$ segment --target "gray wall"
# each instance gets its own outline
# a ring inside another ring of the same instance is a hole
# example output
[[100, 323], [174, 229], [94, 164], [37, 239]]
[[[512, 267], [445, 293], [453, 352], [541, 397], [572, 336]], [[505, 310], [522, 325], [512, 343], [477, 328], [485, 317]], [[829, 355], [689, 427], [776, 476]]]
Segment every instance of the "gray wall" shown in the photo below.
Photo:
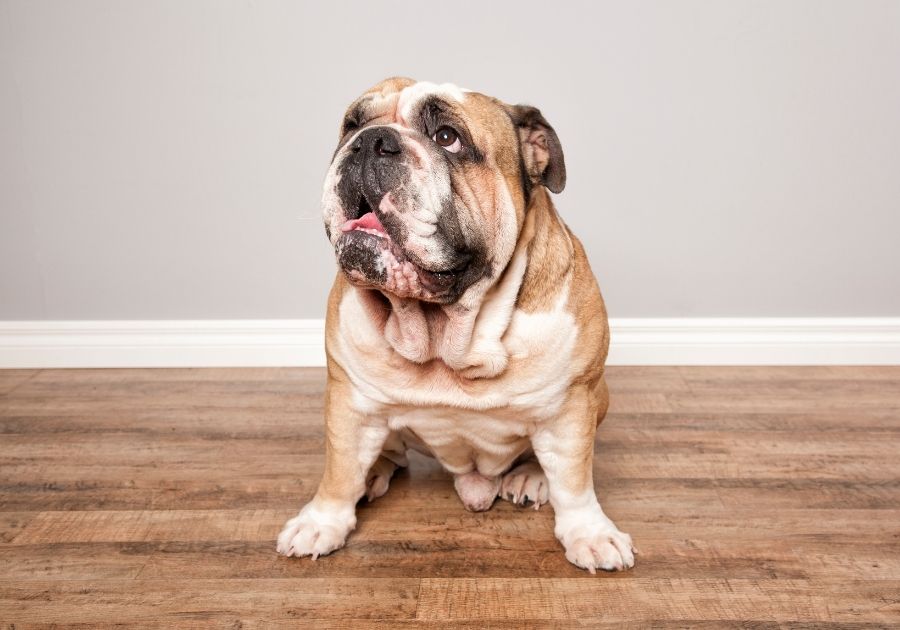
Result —
[[569, 165], [569, 186], [556, 200], [563, 215], [585, 242], [613, 316], [900, 316], [900, 2], [594, 2], [496, 1], [324, 3], [0, 0], [0, 319], [321, 318], [334, 267], [317, 209], [320, 190], [343, 107], [363, 89], [389, 74], [450, 82], [542, 108], [561, 136]]

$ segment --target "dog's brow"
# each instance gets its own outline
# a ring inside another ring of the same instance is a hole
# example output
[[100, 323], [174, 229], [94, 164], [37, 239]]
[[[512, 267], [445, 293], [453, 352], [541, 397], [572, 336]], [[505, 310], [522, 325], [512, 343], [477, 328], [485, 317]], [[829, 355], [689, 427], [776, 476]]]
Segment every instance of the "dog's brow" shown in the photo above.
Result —
[[352, 105], [345, 116], [345, 122], [350, 122], [359, 125], [366, 119], [368, 99], [364, 99], [359, 101]]
[[373, 121], [383, 117], [385, 114], [370, 107], [371, 98], [354, 105], [349, 109], [342, 122], [342, 136], [355, 129], [361, 129]]

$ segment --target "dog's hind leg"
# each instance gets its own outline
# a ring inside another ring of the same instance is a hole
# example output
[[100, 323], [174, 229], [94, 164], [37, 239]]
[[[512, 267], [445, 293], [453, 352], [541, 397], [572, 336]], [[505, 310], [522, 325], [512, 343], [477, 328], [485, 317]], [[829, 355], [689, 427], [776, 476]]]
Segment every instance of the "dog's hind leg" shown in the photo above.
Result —
[[523, 458], [509, 471], [503, 477], [501, 486], [498, 494], [501, 498], [517, 505], [524, 506], [530, 501], [535, 509], [539, 509], [541, 505], [547, 503], [549, 498], [549, 488], [546, 476], [535, 455], [532, 453], [528, 456]]
[[390, 480], [398, 468], [409, 466], [406, 454], [406, 448], [397, 433], [392, 433], [388, 438], [381, 453], [367, 474], [366, 481], [366, 498], [370, 502], [385, 494], [389, 487]]

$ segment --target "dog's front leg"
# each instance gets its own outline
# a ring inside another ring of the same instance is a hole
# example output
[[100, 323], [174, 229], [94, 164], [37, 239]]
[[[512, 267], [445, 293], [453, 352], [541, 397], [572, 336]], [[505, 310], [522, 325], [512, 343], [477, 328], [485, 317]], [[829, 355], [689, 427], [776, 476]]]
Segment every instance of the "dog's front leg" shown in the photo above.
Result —
[[287, 522], [278, 537], [277, 551], [283, 555], [300, 557], [309, 555], [315, 560], [318, 556], [327, 554], [343, 546], [349, 533], [356, 525], [355, 507], [358, 500], [366, 493], [366, 476], [381, 451], [389, 432], [386, 420], [369, 417], [351, 407], [352, 395], [348, 383], [329, 377], [326, 391], [325, 410], [326, 450], [325, 471], [315, 496], [300, 511], [298, 515]]
[[628, 534], [621, 532], [602, 510], [593, 487], [592, 463], [598, 406], [585, 389], [571, 390], [569, 398], [558, 416], [539, 428], [532, 437], [533, 448], [547, 478], [550, 502], [555, 511], [555, 534], [565, 548], [566, 558], [572, 563], [593, 573], [598, 568], [605, 570], [621, 570], [634, 566], [634, 550], [631, 538]]

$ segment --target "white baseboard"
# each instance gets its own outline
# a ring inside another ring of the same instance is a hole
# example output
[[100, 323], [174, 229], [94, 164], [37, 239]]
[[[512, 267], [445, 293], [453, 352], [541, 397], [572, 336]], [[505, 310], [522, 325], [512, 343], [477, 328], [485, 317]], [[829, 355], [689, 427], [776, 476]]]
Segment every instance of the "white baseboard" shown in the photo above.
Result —
[[[77, 321], [0, 321], [0, 368], [211, 367], [234, 366], [324, 366], [324, 320], [300, 320]], [[900, 365], [900, 318], [686, 318], [678, 319], [611, 319], [612, 341], [608, 364], [615, 365], [793, 365], [816, 364], [853, 365]]]
[[692, 318], [662, 319], [611, 319], [611, 345], [608, 363], [612, 365], [900, 365], [900, 318]]
[[135, 367], [325, 366], [324, 320], [310, 319], [306, 320], [135, 320], [113, 321], [46, 321], [0, 322], [0, 368]]

